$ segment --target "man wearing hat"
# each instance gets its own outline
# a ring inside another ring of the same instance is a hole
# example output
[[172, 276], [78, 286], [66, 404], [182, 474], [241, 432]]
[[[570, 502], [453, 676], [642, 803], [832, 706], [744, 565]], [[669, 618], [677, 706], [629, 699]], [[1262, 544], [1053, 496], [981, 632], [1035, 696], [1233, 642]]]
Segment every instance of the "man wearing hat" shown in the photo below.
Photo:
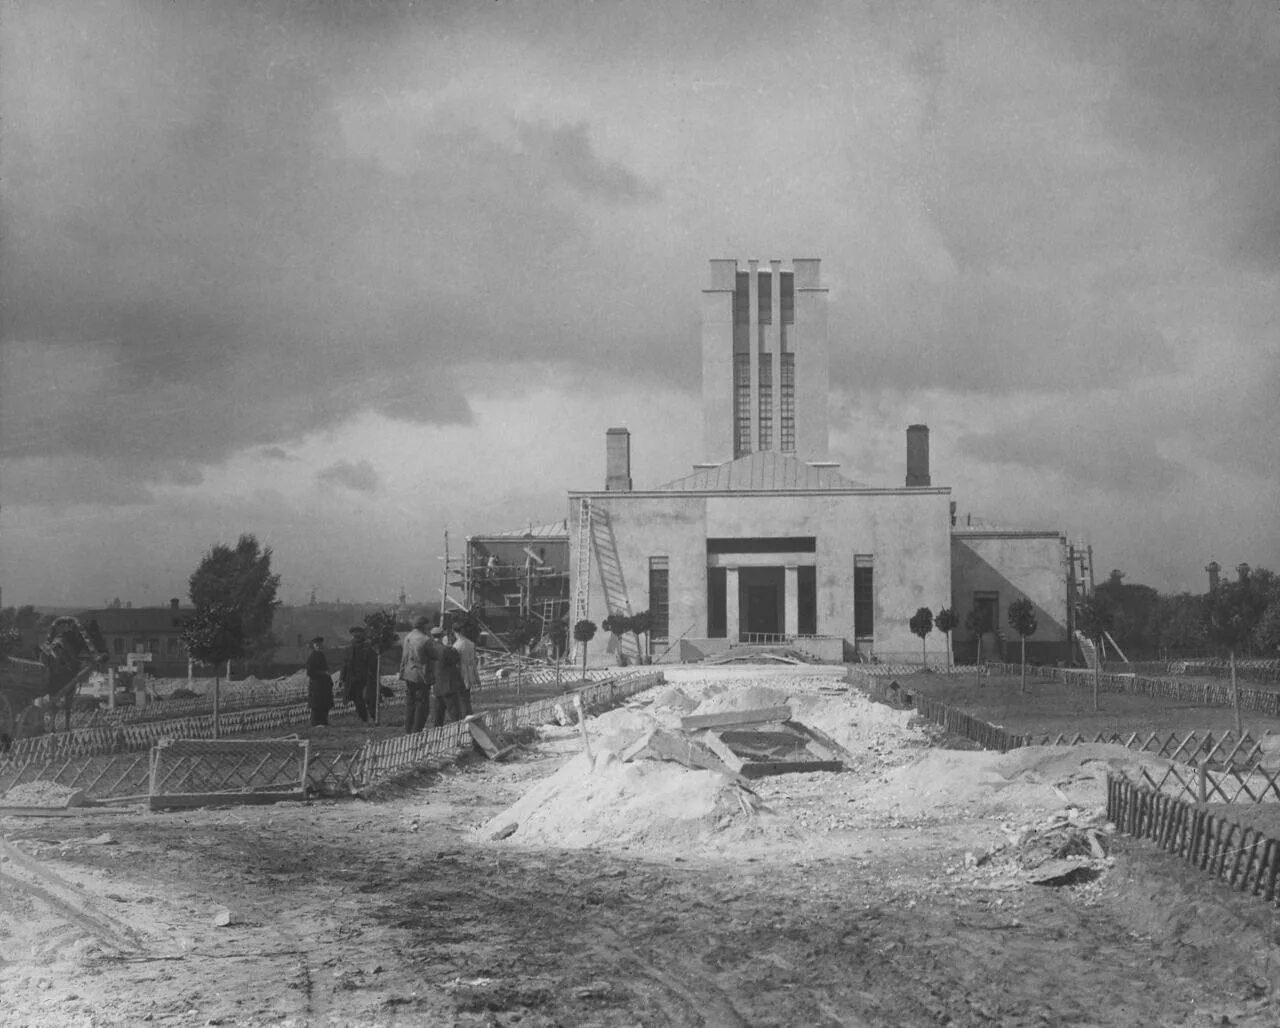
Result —
[[310, 709], [310, 719], [312, 727], [328, 727], [328, 715], [333, 706], [333, 684], [325, 655], [323, 651], [324, 637], [318, 636], [311, 639], [311, 651], [307, 659], [305, 667], [308, 678], [308, 701]]
[[406, 636], [403, 642], [400, 677], [406, 684], [406, 708], [404, 725], [406, 734], [418, 733], [427, 725], [431, 690], [434, 679], [435, 654], [427, 631], [430, 626], [430, 619], [424, 616], [416, 619], [412, 630]]
[[431, 721], [434, 727], [442, 726], [447, 720], [456, 721], [462, 718], [462, 700], [464, 688], [458, 651], [444, 642], [444, 629], [438, 626], [431, 629], [432, 642], [435, 659], [435, 682], [431, 708]]
[[378, 684], [378, 655], [363, 626], [353, 626], [350, 630], [352, 638], [350, 649], [344, 664], [341, 675], [345, 698], [354, 704], [357, 714], [367, 724], [376, 709]]

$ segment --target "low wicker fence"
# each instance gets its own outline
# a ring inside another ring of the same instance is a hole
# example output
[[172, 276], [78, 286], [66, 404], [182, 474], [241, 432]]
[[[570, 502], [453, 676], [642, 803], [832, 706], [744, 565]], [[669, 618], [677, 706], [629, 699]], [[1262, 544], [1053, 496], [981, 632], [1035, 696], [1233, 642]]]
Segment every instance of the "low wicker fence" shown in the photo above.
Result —
[[[57, 745], [67, 734], [23, 741], [47, 746], [0, 764], [0, 791], [31, 782], [48, 782], [83, 791], [91, 800], [137, 799], [149, 793], [151, 748], [163, 738], [212, 739], [212, 717], [131, 726], [112, 730], [99, 729], [92, 732], [132, 733], [129, 737], [96, 741], [83, 738]], [[308, 789], [315, 793], [333, 795], [356, 792], [378, 782], [425, 767], [446, 765], [472, 743], [466, 723], [455, 722], [414, 734], [367, 742], [356, 751], [311, 749], [308, 767]], [[589, 713], [608, 708], [626, 698], [662, 682], [662, 672], [637, 670], [615, 674], [575, 691]], [[561, 696], [487, 712], [483, 716], [490, 735], [499, 737], [510, 734], [520, 727], [547, 723], [556, 719], [556, 708], [568, 702]], [[307, 706], [292, 706], [232, 715], [222, 719], [222, 734], [227, 735], [307, 722]], [[243, 718], [242, 728], [229, 728], [234, 718]], [[403, 701], [384, 705], [384, 711], [403, 706]]]
[[919, 715], [953, 735], [968, 739], [986, 749], [1001, 752], [1026, 746], [1066, 746], [1090, 744], [1113, 744], [1173, 762], [1159, 781], [1142, 772], [1151, 788], [1202, 802], [1264, 802], [1280, 800], [1280, 772], [1262, 768], [1263, 753], [1260, 742], [1247, 733], [1238, 737], [1232, 732], [1203, 732], [1127, 733], [1107, 731], [1090, 735], [1057, 733], [1027, 734], [1008, 731], [926, 695], [908, 696]]
[[[1104, 671], [1097, 675], [1099, 691], [1148, 696], [1205, 706], [1232, 706], [1234, 702], [1230, 682], [1196, 682], [1174, 677], [1156, 678], [1135, 674]], [[1239, 686], [1241, 708], [1272, 716], [1280, 716], [1280, 690], [1254, 685]], [[1048, 678], [1082, 689], [1092, 689], [1095, 675], [1092, 670], [1039, 666], [1028, 669], [1028, 674], [1040, 678]], [[1021, 674], [1020, 664], [993, 663], [988, 665], [991, 674], [1017, 677]]]
[[1237, 890], [1275, 901], [1280, 871], [1280, 842], [1256, 830], [1215, 815], [1203, 807], [1137, 785], [1122, 776], [1108, 775], [1107, 817], [1121, 832], [1153, 841], [1161, 848]]

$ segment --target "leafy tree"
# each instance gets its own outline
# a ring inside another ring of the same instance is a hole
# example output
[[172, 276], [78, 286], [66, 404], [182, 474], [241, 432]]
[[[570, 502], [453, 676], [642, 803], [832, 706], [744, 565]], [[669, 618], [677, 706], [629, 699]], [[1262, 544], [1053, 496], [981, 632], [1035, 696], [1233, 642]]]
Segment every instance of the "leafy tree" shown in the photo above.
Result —
[[596, 624], [588, 619], [581, 619], [574, 625], [573, 634], [575, 641], [582, 644], [583, 678], [586, 679], [587, 657], [587, 645], [595, 636], [597, 629]]
[[181, 634], [181, 640], [188, 653], [199, 662], [213, 665], [215, 670], [214, 715], [214, 738], [219, 735], [220, 697], [220, 670], [224, 662], [240, 658], [244, 653], [244, 636], [243, 617], [239, 609], [232, 604], [215, 602], [198, 608], [186, 621]]
[[648, 663], [648, 658], [644, 656], [646, 649], [641, 642], [641, 635], [647, 636], [652, 632], [653, 617], [651, 611], [645, 610], [632, 615], [630, 622], [630, 629], [636, 638], [638, 652], [641, 656], [641, 663]]
[[1025, 649], [1027, 637], [1035, 633], [1038, 627], [1038, 623], [1034, 604], [1029, 599], [1024, 597], [1010, 604], [1007, 612], [1007, 616], [1010, 627], [1020, 636], [1021, 648], [1021, 677], [1020, 690], [1025, 693], [1026, 689], [1026, 660]]
[[1080, 601], [1076, 611], [1076, 628], [1095, 644], [1095, 658], [1093, 662], [1093, 708], [1096, 712], [1099, 708], [1101, 642], [1103, 634], [1111, 629], [1114, 619], [1112, 611], [1102, 598], [1095, 594]]
[[1156, 590], [1146, 585], [1124, 583], [1123, 571], [1112, 570], [1107, 580], [1098, 585], [1094, 591], [1113, 613], [1113, 625], [1107, 630], [1123, 647], [1125, 654], [1132, 659], [1150, 654], [1157, 644], [1151, 632], [1151, 618], [1160, 598]]
[[281, 577], [271, 573], [272, 549], [260, 547], [254, 535], [242, 534], [234, 549], [222, 544], [215, 544], [205, 556], [189, 580], [190, 597], [197, 610], [217, 605], [236, 608], [241, 620], [242, 656], [249, 656], [256, 662], [268, 660], [281, 643], [271, 631], [275, 611], [280, 604], [276, 597]]
[[1273, 598], [1263, 612], [1254, 630], [1253, 641], [1259, 652], [1269, 657], [1274, 657], [1280, 650], [1280, 598]]
[[366, 629], [366, 637], [380, 655], [391, 648], [397, 641], [396, 619], [394, 611], [386, 610], [376, 610], [364, 615], [363, 619]]
[[601, 627], [614, 636], [614, 643], [617, 648], [619, 666], [625, 666], [626, 660], [621, 643], [622, 635], [632, 630], [631, 617], [627, 615], [611, 613], [603, 620]]
[[994, 629], [989, 608], [982, 606], [973, 609], [967, 613], [964, 622], [966, 630], [973, 634], [977, 640], [977, 661], [981, 663], [983, 637]]
[[1235, 709], [1237, 735], [1241, 734], [1241, 719], [1235, 661], [1237, 652], [1248, 647], [1272, 600], [1275, 583], [1272, 573], [1264, 569], [1251, 572], [1245, 569], [1238, 581], [1222, 584], [1207, 594], [1204, 600], [1204, 625], [1206, 634], [1215, 645], [1228, 650], [1230, 662], [1232, 690]]
[[920, 607], [909, 621], [910, 631], [922, 639], [922, 666], [927, 666], [927, 635], [934, 629], [934, 618], [931, 610], [927, 607]]
[[1207, 647], [1207, 638], [1204, 627], [1203, 597], [1183, 593], [1159, 596], [1150, 613], [1148, 637], [1152, 639], [1162, 659], [1168, 659], [1170, 654], [1203, 653]]
[[934, 627], [944, 635], [946, 652], [947, 666], [949, 672], [951, 668], [951, 641], [950, 634], [959, 624], [959, 618], [951, 608], [945, 607], [940, 609], [934, 619]]

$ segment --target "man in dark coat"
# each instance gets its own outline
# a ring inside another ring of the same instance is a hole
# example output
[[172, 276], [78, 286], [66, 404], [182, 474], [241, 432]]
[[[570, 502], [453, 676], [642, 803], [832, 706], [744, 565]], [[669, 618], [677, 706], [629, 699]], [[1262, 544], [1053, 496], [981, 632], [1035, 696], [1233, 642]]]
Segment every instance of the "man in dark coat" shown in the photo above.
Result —
[[372, 643], [367, 638], [366, 629], [360, 625], [350, 628], [352, 640], [350, 649], [343, 667], [341, 679], [346, 699], [354, 704], [357, 714], [363, 722], [367, 723], [376, 710], [378, 691], [378, 654]]
[[305, 667], [308, 678], [308, 701], [310, 709], [311, 726], [316, 727], [328, 727], [328, 715], [333, 706], [333, 683], [323, 649], [324, 637], [317, 636], [311, 640], [311, 651], [307, 659]]
[[425, 617], [420, 617], [415, 621], [413, 630], [408, 633], [403, 641], [400, 677], [406, 684], [406, 705], [404, 729], [406, 734], [418, 733], [426, 726], [429, 716], [430, 695], [434, 678], [435, 651], [430, 648], [430, 636], [426, 633], [431, 621]]
[[446, 721], [457, 721], [462, 719], [462, 703], [464, 688], [458, 650], [444, 643], [442, 627], [431, 628], [432, 651], [435, 658], [435, 686], [432, 701], [432, 724], [436, 727], [442, 726]]

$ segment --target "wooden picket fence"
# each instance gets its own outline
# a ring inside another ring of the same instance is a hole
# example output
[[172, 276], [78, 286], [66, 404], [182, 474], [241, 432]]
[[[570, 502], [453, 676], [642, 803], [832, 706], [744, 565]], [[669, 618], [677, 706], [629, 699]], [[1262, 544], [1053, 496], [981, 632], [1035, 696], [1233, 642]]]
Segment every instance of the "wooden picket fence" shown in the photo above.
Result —
[[1142, 787], [1119, 775], [1108, 775], [1107, 818], [1122, 832], [1153, 841], [1163, 849], [1239, 891], [1275, 902], [1280, 871], [1280, 841], [1212, 813], [1202, 806]]
[[[0, 765], [0, 793], [15, 786], [39, 780], [81, 790], [94, 801], [136, 799], [147, 795], [151, 786], [151, 749], [163, 739], [212, 739], [212, 716], [89, 731], [105, 737], [46, 736], [22, 742], [41, 743], [45, 746], [26, 749], [19, 760], [10, 759]], [[369, 742], [354, 751], [311, 749], [307, 765], [307, 790], [315, 794], [336, 795], [357, 792], [369, 786], [429, 766], [444, 766], [473, 745], [468, 727], [461, 721], [417, 733]], [[588, 713], [610, 708], [628, 697], [663, 682], [662, 672], [636, 670], [619, 673], [577, 690]], [[543, 724], [556, 720], [556, 708], [571, 705], [571, 696], [560, 696], [487, 712], [483, 719], [491, 737], [510, 735], [521, 726]], [[308, 720], [308, 707], [293, 705], [272, 710], [239, 712], [223, 718], [221, 735], [275, 728]], [[244, 750], [243, 740], [227, 740], [229, 752]], [[206, 761], [215, 761], [216, 746], [205, 746]], [[240, 773], [237, 765], [229, 765], [229, 781]]]

